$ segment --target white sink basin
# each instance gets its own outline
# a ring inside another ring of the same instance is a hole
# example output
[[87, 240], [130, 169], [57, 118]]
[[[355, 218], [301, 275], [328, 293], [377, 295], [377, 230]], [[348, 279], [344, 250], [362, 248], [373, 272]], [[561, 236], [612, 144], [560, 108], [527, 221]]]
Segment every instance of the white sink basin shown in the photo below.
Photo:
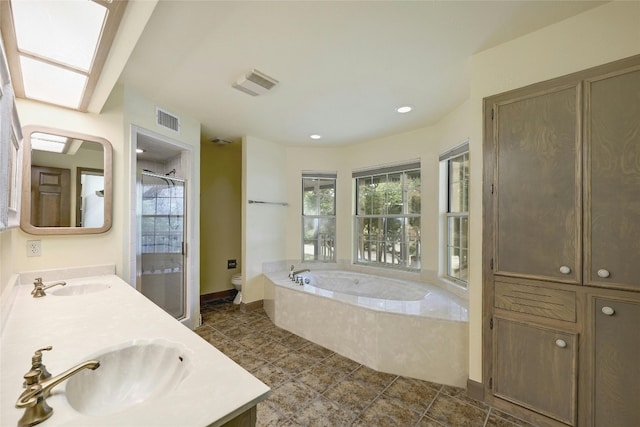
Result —
[[109, 289], [111, 286], [107, 284], [99, 283], [90, 283], [88, 284], [74, 285], [61, 287], [51, 292], [52, 295], [59, 296], [71, 296], [88, 294], [103, 291]]
[[88, 370], [81, 371], [67, 381], [65, 394], [69, 403], [74, 409], [83, 414], [97, 416], [117, 413], [160, 394], [165, 395], [178, 386], [191, 370], [191, 365], [186, 355], [186, 351], [182, 345], [159, 339], [127, 343], [86, 358], [99, 360], [101, 366], [94, 371]]

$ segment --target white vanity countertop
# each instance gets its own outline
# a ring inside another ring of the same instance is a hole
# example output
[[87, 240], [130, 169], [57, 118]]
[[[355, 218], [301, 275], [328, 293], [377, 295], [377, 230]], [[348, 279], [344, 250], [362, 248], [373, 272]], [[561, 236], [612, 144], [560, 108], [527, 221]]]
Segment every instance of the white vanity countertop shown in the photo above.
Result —
[[[32, 356], [37, 349], [52, 345], [53, 350], [43, 352], [43, 362], [53, 377], [107, 349], [141, 340], [158, 340], [175, 343], [184, 350], [184, 357], [190, 367], [189, 373], [176, 388], [114, 414], [103, 416], [86, 416], [73, 409], [68, 403], [64, 394], [67, 381], [56, 386], [46, 402], [54, 409], [53, 416], [39, 425], [43, 427], [56, 426], [136, 426], [197, 426], [220, 425], [255, 405], [268, 396], [269, 388], [207, 342], [178, 322], [115, 275], [103, 275], [66, 280], [67, 286], [50, 288], [44, 298], [34, 298], [30, 295], [33, 285], [16, 285], [15, 297], [2, 334], [0, 354], [0, 426], [15, 426], [25, 410], [14, 407], [22, 390], [23, 376], [30, 368]], [[102, 291], [80, 295], [64, 296], [53, 295], [53, 291], [87, 283], [109, 284], [110, 288]], [[45, 285], [52, 283], [45, 275]]]

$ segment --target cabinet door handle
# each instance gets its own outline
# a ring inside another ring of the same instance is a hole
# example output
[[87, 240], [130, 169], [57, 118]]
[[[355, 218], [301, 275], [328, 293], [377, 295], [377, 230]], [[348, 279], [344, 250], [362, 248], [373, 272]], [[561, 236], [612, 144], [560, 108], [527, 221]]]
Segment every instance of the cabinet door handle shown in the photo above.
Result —
[[559, 271], [563, 274], [570, 274], [571, 272], [571, 268], [567, 266], [564, 265], [560, 267]]
[[567, 345], [566, 341], [561, 339], [557, 339], [555, 342], [556, 345], [561, 348], [566, 348], [567, 346]]
[[600, 269], [597, 271], [597, 275], [602, 278], [607, 278], [610, 276], [610, 272], [608, 270], [604, 269]]
[[615, 312], [615, 310], [611, 307], [607, 306], [603, 306], [601, 310], [604, 315], [610, 316], [614, 314]]

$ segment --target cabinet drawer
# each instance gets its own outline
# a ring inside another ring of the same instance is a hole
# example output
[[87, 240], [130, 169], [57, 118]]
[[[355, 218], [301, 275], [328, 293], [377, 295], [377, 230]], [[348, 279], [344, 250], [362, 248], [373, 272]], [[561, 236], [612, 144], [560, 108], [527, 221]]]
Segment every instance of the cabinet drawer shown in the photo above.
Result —
[[494, 306], [501, 309], [530, 314], [547, 318], [555, 319], [572, 322], [576, 322], [576, 292], [553, 289], [544, 287], [516, 284], [507, 282], [495, 281], [495, 287]]

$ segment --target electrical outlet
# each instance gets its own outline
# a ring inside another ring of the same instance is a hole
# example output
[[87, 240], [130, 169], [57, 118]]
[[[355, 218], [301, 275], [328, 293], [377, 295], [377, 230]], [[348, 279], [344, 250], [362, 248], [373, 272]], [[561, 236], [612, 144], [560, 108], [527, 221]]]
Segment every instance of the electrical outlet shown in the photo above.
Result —
[[41, 256], [41, 241], [39, 240], [28, 240], [27, 243], [27, 256], [30, 257], [37, 257]]

